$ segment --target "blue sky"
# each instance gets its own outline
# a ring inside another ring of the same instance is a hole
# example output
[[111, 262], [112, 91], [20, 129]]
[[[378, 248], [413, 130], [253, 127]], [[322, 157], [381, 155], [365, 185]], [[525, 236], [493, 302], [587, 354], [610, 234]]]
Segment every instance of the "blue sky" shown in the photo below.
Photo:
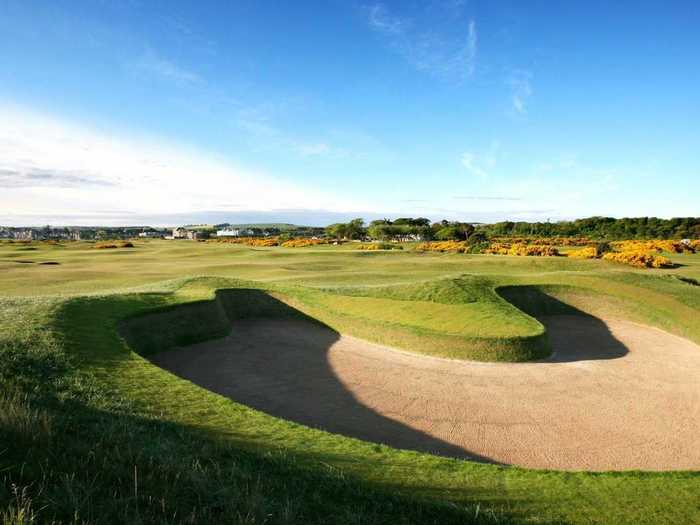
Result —
[[63, 1], [43, 2], [3, 0], [0, 15], [0, 224], [117, 224], [215, 221], [282, 220], [319, 224], [343, 218], [408, 215], [468, 220], [552, 220], [593, 215], [662, 217], [699, 215], [700, 163], [700, 6], [699, 2], [592, 1], [586, 2], [441, 0], [417, 2], [229, 2]]

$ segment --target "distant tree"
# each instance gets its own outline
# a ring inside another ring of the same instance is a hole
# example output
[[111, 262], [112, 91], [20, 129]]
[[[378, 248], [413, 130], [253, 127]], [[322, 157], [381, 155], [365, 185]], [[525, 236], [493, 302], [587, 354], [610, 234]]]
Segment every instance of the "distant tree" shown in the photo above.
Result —
[[468, 236], [467, 241], [468, 245], [474, 245], [488, 242], [488, 238], [485, 232], [477, 230], [472, 233], [472, 234]]
[[374, 239], [386, 241], [392, 239], [396, 232], [396, 227], [392, 224], [388, 223], [384, 221], [373, 221], [368, 228], [367, 231], [368, 236]]
[[700, 224], [700, 218], [694, 217], [663, 219], [652, 217], [624, 218], [618, 219], [610, 217], [590, 217], [571, 221], [551, 222], [520, 222], [516, 223], [508, 221], [483, 226], [484, 231], [491, 236], [521, 236], [526, 235], [546, 237], [555, 236], [583, 236], [595, 239], [615, 240], [619, 239], [680, 238], [700, 238], [697, 228]]
[[332, 224], [326, 227], [325, 231], [328, 236], [338, 240], [351, 239], [362, 239], [366, 234], [366, 229], [364, 226], [364, 219], [358, 218], [346, 223], [338, 223]]
[[456, 240], [458, 237], [458, 232], [456, 227], [452, 226], [447, 226], [440, 229], [435, 233], [434, 238], [438, 240]]
[[420, 218], [399, 218], [395, 220], [392, 224], [397, 225], [406, 225], [416, 227], [425, 227], [430, 226], [430, 221], [426, 218], [418, 217]]
[[346, 225], [343, 223], [336, 223], [329, 225], [325, 228], [325, 232], [328, 237], [334, 238], [337, 240], [341, 240], [345, 237], [346, 231]]
[[363, 238], [366, 234], [366, 229], [364, 225], [364, 220], [361, 218], [356, 218], [348, 223], [346, 226], [346, 236], [351, 239], [359, 239]]
[[435, 234], [435, 238], [441, 240], [458, 240], [463, 241], [467, 239], [475, 230], [474, 226], [468, 223], [455, 222], [451, 222], [439, 229]]

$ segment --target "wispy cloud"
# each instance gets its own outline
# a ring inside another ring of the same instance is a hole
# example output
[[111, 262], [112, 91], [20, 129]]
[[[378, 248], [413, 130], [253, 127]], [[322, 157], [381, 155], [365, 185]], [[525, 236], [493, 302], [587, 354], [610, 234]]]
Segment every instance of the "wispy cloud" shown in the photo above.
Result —
[[439, 5], [430, 16], [418, 21], [395, 14], [383, 4], [376, 4], [367, 8], [367, 18], [369, 27], [384, 37], [389, 45], [403, 56], [405, 60], [418, 70], [446, 79], [461, 81], [473, 75], [475, 71], [478, 51], [478, 37], [476, 21], [472, 18], [465, 24], [461, 17], [455, 17], [449, 14], [462, 9], [462, 4], [452, 3], [443, 6], [442, 23], [435, 23], [434, 17], [440, 14]]
[[101, 210], [106, 213], [127, 211], [134, 215], [181, 213], [192, 213], [202, 210], [229, 209], [224, 203], [243, 205], [245, 210], [287, 209], [293, 206], [306, 209], [322, 208], [320, 204], [336, 210], [357, 209], [355, 204], [327, 193], [320, 189], [298, 185], [254, 170], [237, 166], [232, 160], [175, 144], [169, 144], [142, 137], [112, 136], [64, 121], [16, 108], [0, 107], [0, 207], [7, 215], [62, 215]]
[[468, 152], [463, 152], [461, 159], [462, 166], [474, 175], [484, 178], [488, 176], [488, 173], [480, 166], [476, 157], [474, 153]]
[[485, 196], [466, 196], [458, 195], [451, 198], [458, 200], [486, 201], [521, 201], [521, 198], [511, 197], [486, 196]]
[[148, 49], [139, 59], [130, 64], [131, 68], [168, 80], [170, 80], [182, 85], [203, 84], [204, 80], [201, 76], [179, 65], [172, 61], [160, 56], [151, 49]]
[[348, 149], [332, 144], [326, 140], [317, 140], [300, 138], [293, 135], [276, 126], [268, 111], [263, 108], [247, 108], [240, 111], [236, 124], [254, 139], [254, 148], [260, 151], [267, 150], [277, 150], [295, 154], [303, 158], [316, 157], [343, 158], [354, 156]]
[[496, 167], [500, 151], [500, 145], [499, 141], [492, 141], [488, 150], [484, 154], [479, 154], [469, 151], [465, 151], [462, 155], [460, 160], [463, 167], [476, 176], [482, 178], [487, 178], [492, 170]]
[[111, 186], [115, 184], [110, 181], [101, 179], [97, 176], [93, 174], [84, 173], [73, 171], [73, 172], [57, 169], [44, 169], [31, 166], [25, 166], [19, 165], [12, 168], [0, 168], [0, 188], [20, 188], [43, 187], [72, 188], [90, 186]]
[[394, 35], [402, 35], [410, 28], [410, 21], [391, 14], [387, 8], [381, 4], [377, 4], [369, 7], [369, 17], [368, 21], [371, 27], [378, 31]]
[[525, 70], [514, 70], [509, 73], [505, 83], [511, 88], [511, 108], [517, 113], [522, 115], [527, 113], [527, 102], [533, 93], [532, 82], [532, 72]]
[[324, 143], [310, 143], [306, 144], [302, 144], [298, 145], [298, 152], [303, 156], [321, 156], [330, 154], [332, 150], [328, 144]]
[[468, 25], [468, 36], [466, 50], [466, 59], [467, 71], [470, 76], [474, 73], [476, 62], [478, 39], [475, 20], [471, 19]]

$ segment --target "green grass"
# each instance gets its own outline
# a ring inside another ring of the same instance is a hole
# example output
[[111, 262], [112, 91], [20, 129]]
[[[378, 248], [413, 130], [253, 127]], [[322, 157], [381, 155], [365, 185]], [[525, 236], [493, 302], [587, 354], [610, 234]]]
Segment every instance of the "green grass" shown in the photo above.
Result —
[[[466, 341], [461, 352], [475, 352], [474, 340], [495, 341], [536, 333], [539, 324], [529, 316], [550, 311], [542, 292], [586, 312], [625, 315], [700, 341], [698, 307], [700, 288], [675, 277], [698, 278], [700, 256], [681, 256], [683, 267], [665, 271], [638, 271], [597, 261], [540, 260], [510, 257], [416, 254], [409, 251], [359, 255], [343, 247], [316, 249], [261, 249], [200, 243], [152, 241], [139, 243], [128, 252], [92, 250], [86, 242], [54, 246], [31, 244], [37, 250], [16, 252], [25, 245], [0, 244], [0, 488], [0, 515], [5, 523], [82, 523], [695, 523], [700, 521], [700, 476], [696, 473], [569, 473], [538, 471], [461, 461], [394, 449], [312, 429], [263, 414], [205, 390], [155, 367], [143, 357], [157, 350], [225, 335], [232, 319], [248, 315], [309, 315], [335, 329], [429, 353], [447, 352], [458, 341]], [[9, 263], [17, 252], [34, 263]]]
[[353, 335], [376, 342], [430, 355], [459, 359], [469, 359], [487, 361], [525, 361], [544, 357], [550, 353], [543, 326], [536, 320], [511, 305], [496, 293], [494, 281], [466, 275], [461, 277], [389, 287], [346, 287], [334, 289], [314, 290], [297, 287], [267, 285], [285, 294], [285, 301], [314, 318], [322, 321], [339, 332]]

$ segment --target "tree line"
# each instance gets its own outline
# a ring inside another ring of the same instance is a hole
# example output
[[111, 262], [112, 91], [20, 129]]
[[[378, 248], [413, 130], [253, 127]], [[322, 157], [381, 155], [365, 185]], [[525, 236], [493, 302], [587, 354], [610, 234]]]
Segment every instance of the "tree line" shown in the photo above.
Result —
[[400, 218], [393, 220], [387, 219], [373, 220], [366, 226], [363, 219], [359, 218], [346, 223], [337, 223], [327, 226], [325, 231], [328, 236], [339, 240], [346, 239], [371, 239], [383, 241], [396, 241], [455, 240], [465, 241], [469, 239], [478, 240], [485, 240], [484, 234], [476, 229], [473, 224], [461, 222], [444, 220], [432, 223], [426, 218], [421, 217], [417, 218]]
[[454, 240], [475, 243], [483, 242], [492, 237], [585, 237], [604, 240], [635, 239], [665, 239], [700, 238], [700, 217], [661, 219], [654, 217], [625, 218], [593, 217], [570, 221], [548, 222], [518, 222], [506, 221], [490, 224], [477, 224], [445, 220], [433, 222], [426, 218], [405, 218], [373, 220], [367, 226], [362, 218], [358, 218], [348, 222], [331, 224], [325, 228], [326, 235], [337, 240], [370, 239], [384, 241], [407, 241]]
[[692, 217], [665, 219], [650, 217], [622, 218], [618, 219], [607, 217], [591, 217], [571, 221], [549, 222], [515, 222], [507, 221], [484, 225], [480, 228], [489, 236], [526, 236], [549, 237], [581, 236], [593, 239], [613, 240], [630, 239], [669, 239], [700, 238], [700, 217]]

